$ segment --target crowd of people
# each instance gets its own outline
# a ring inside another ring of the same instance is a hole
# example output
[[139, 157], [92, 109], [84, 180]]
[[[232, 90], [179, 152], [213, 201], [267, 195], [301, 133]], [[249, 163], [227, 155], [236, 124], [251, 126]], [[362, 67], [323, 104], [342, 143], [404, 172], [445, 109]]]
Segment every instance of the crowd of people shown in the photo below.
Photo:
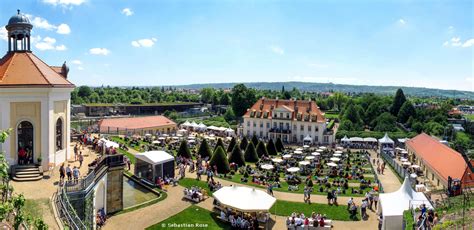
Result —
[[326, 216], [322, 214], [318, 213], [312, 212], [311, 216], [308, 217], [303, 214], [305, 213], [297, 213], [293, 212], [290, 217], [287, 218], [286, 223], [286, 224], [289, 230], [295, 227], [313, 226], [314, 227], [329, 227], [332, 225], [332, 221], [326, 218]]

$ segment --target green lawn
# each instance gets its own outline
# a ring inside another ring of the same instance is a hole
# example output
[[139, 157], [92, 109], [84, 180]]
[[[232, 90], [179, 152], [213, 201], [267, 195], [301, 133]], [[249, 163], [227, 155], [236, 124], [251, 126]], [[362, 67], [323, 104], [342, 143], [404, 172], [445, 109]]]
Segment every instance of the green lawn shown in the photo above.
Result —
[[122, 149], [118, 148], [117, 151], [122, 154], [128, 157], [133, 165], [134, 163], [135, 165], [136, 160], [135, 156], [127, 151], [126, 151]]
[[472, 121], [474, 121], [474, 114], [468, 114], [464, 115], [466, 118]]
[[[338, 206], [332, 205], [332, 206], [325, 204], [319, 204], [315, 203], [309, 204], [297, 202], [294, 202], [278, 200], [275, 204], [271, 209], [270, 212], [279, 216], [290, 216], [294, 212], [301, 213], [301, 212], [305, 214], [305, 216], [310, 216], [312, 212], [320, 213], [326, 215], [328, 219], [335, 220], [347, 221], [351, 221], [349, 213], [346, 205], [345, 200], [338, 200], [342, 204]], [[361, 217], [358, 215], [357, 220]]]
[[[189, 188], [193, 187], [191, 186], [196, 186], [202, 188], [206, 190], [208, 195], [211, 195], [212, 193], [209, 188], [206, 182], [207, 181], [199, 181], [195, 179], [189, 178], [184, 178], [180, 180], [179, 179], [179, 184], [184, 187]], [[205, 178], [205, 176], [202, 177]]]
[[187, 229], [191, 230], [196, 229], [231, 229], [231, 226], [221, 221], [217, 218], [217, 214], [214, 213], [202, 208], [195, 205], [192, 205], [179, 213], [165, 220], [154, 225], [150, 226], [146, 228], [147, 230], [162, 229]]
[[25, 205], [23, 209], [25, 212], [25, 214], [30, 215], [33, 219], [40, 218], [42, 219], [44, 214], [48, 215], [49, 214], [45, 212], [50, 212], [51, 215], [53, 213], [52, 212], [50, 208], [50, 204], [49, 199], [44, 198], [46, 199], [26, 199], [25, 201]]

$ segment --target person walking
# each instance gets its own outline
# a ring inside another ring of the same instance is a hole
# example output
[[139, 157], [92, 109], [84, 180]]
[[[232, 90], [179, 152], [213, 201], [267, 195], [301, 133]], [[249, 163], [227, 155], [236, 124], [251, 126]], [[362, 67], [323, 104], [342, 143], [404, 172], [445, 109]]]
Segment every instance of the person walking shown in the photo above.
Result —
[[64, 166], [64, 164], [61, 164], [60, 169], [59, 167], [60, 180], [59, 182], [61, 186], [64, 182], [65, 174], [66, 174]]
[[78, 154], [78, 150], [79, 148], [77, 142], [76, 145], [74, 147], [74, 160], [77, 161]]
[[82, 155], [82, 151], [80, 151], [80, 153], [78, 157], [79, 163], [80, 164], [79, 167], [80, 169], [82, 167], [83, 159], [84, 161], [84, 156]]
[[70, 167], [70, 165], [69, 163], [65, 170], [66, 172], [67, 178], [69, 182], [72, 178], [72, 171]]
[[78, 181], [80, 175], [80, 172], [78, 167], [74, 166], [73, 171], [74, 183], [76, 183], [77, 185]]

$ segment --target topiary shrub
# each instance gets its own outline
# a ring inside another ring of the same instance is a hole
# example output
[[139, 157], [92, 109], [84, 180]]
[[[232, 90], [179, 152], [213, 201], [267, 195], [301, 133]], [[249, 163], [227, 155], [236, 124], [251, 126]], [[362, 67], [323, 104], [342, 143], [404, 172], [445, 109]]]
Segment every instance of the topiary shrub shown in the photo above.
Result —
[[240, 167], [245, 165], [245, 162], [244, 157], [240, 148], [239, 145], [235, 145], [233, 150], [232, 151], [229, 156], [229, 161], [230, 163], [234, 163]]
[[268, 154], [267, 150], [263, 141], [259, 141], [256, 148], [257, 153], [259, 157], [260, 158], [264, 156], [268, 156]]
[[222, 174], [226, 174], [230, 172], [230, 168], [229, 164], [224, 148], [223, 149], [220, 145], [216, 150], [211, 158], [210, 163], [211, 166], [216, 166], [217, 168], [217, 172]]
[[259, 158], [256, 151], [254, 146], [252, 142], [251, 141], [248, 145], [244, 155], [244, 158], [246, 162], [252, 162], [254, 163], [258, 161], [259, 159]]
[[278, 137], [276, 141], [275, 146], [278, 152], [281, 152], [279, 153], [283, 152], [284, 148], [283, 142], [282, 142], [281, 138]]
[[191, 153], [188, 147], [187, 141], [185, 140], [183, 140], [180, 145], [179, 149], [177, 153], [177, 155], [185, 158], [191, 158]]
[[212, 156], [212, 152], [210, 147], [207, 142], [205, 138], [201, 143], [200, 148], [199, 146], [198, 154], [203, 158], [210, 157]]
[[277, 155], [278, 152], [274, 143], [272, 139], [270, 139], [266, 146], [267, 151], [269, 155]]

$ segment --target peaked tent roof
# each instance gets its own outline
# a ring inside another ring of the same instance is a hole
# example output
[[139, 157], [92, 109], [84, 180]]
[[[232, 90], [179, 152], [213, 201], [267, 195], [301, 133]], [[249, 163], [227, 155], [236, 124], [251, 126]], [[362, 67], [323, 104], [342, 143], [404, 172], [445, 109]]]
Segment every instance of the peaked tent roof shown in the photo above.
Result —
[[75, 86], [53, 68], [45, 63], [31, 52], [8, 52], [0, 61], [0, 88], [12, 87], [28, 87], [26, 88], [38, 87], [73, 88]]
[[345, 142], [346, 141], [350, 141], [350, 140], [347, 136], [346, 134], [341, 140], [341, 141]]
[[231, 207], [240, 211], [246, 212], [250, 212], [267, 211], [271, 208], [277, 199], [269, 195], [265, 192], [261, 190], [254, 188], [239, 186], [231, 185], [233, 186], [227, 186], [220, 189], [213, 193], [213, 197], [219, 201], [222, 205]]
[[389, 137], [387, 133], [385, 133], [384, 137], [380, 139], [379, 138], [379, 143], [383, 143], [394, 144], [394, 141]]

